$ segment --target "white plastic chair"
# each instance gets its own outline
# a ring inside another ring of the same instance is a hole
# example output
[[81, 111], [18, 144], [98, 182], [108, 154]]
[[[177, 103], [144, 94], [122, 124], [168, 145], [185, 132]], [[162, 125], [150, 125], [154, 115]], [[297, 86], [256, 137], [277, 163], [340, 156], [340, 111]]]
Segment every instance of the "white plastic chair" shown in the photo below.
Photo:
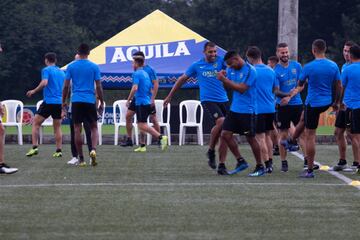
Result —
[[[18, 143], [19, 145], [23, 145], [22, 127], [24, 106], [22, 102], [18, 100], [6, 100], [1, 102], [1, 104], [5, 106], [6, 112], [6, 122], [3, 123], [3, 126], [8, 127], [17, 127], [18, 133]], [[20, 118], [18, 121], [17, 116], [17, 109], [20, 108]]]
[[[98, 119], [97, 125], [98, 129], [98, 145], [102, 145], [102, 127], [104, 122], [105, 114], [106, 104], [104, 100], [104, 102], [102, 116], [99, 118]], [[86, 134], [85, 133], [85, 129], [84, 131], [84, 144], [87, 144]], [[100, 102], [99, 101], [98, 107], [100, 106]]]
[[[179, 138], [179, 145], [181, 145], [185, 144], [185, 140], [186, 130], [187, 127], [196, 127], [197, 129], [198, 144], [203, 146], [203, 129], [202, 125], [203, 121], [203, 109], [201, 105], [200, 101], [194, 100], [185, 100], [187, 101], [182, 101], [179, 106], [180, 117]], [[183, 113], [185, 107], [186, 115], [186, 120], [187, 121], [183, 122]], [[197, 112], [199, 108], [200, 110], [200, 118], [198, 123], [197, 119]]]
[[[46, 127], [53, 126], [53, 119], [50, 115], [42, 124], [39, 130], [39, 143], [42, 144], [43, 142], [43, 128]], [[37, 102], [36, 106], [36, 110], [37, 110], [41, 107], [40, 106], [43, 102], [43, 100], [41, 100]]]
[[[126, 127], [126, 113], [128, 109], [127, 105], [126, 107], [127, 100], [118, 100], [113, 103], [113, 118], [115, 130], [114, 139], [114, 145], [118, 145], [118, 138], [119, 128], [122, 127]], [[137, 119], [135, 114], [133, 121], [133, 133], [135, 136], [135, 140], [137, 146], [139, 143], [138, 132]], [[118, 119], [117, 116], [117, 109], [119, 109], [119, 113], [120, 117]]]
[[[164, 105], [164, 100], [155, 100], [156, 116], [161, 130], [162, 126], [164, 129], [164, 134], [168, 136], [168, 144], [171, 145], [171, 139], [170, 122], [171, 106], [169, 102], [167, 105], [167, 112], [166, 121], [164, 121], [164, 119], [163, 114], [165, 110]], [[147, 145], [150, 145], [152, 141], [152, 136], [151, 134], [147, 134]], [[148, 118], [148, 122], [149, 126], [154, 126], [152, 125], [154, 124], [150, 123], [150, 118]]]

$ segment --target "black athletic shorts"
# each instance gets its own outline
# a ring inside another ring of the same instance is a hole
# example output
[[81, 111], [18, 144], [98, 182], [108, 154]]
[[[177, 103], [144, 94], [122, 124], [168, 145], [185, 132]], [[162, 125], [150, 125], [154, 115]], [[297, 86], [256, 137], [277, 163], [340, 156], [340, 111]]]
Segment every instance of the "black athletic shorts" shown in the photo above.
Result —
[[50, 116], [54, 119], [61, 119], [62, 105], [60, 104], [48, 104], [44, 102], [40, 105], [40, 106], [36, 113], [37, 114], [45, 118], [45, 119], [49, 117]]
[[346, 114], [346, 120], [347, 128], [349, 128], [350, 129], [350, 133], [355, 134], [360, 134], [360, 108], [356, 108], [358, 109], [347, 109]]
[[80, 102], [73, 102], [72, 105], [72, 119], [75, 125], [76, 124], [87, 122], [90, 123], [97, 122], [97, 111], [96, 106], [95, 104]]
[[260, 114], [256, 115], [256, 133], [264, 133], [268, 131], [274, 130], [273, 121], [274, 121], [275, 115], [274, 113], [263, 113], [265, 114]]
[[144, 123], [146, 123], [149, 115], [152, 114], [152, 108], [150, 104], [148, 105], [138, 105], [136, 106], [136, 110], [137, 122]]
[[256, 118], [255, 114], [246, 114], [229, 111], [225, 118], [222, 129], [226, 131], [228, 131], [242, 135], [251, 136], [255, 136]]
[[[128, 108], [128, 110], [130, 110], [136, 112], [136, 110], [135, 97], [132, 98], [134, 99], [132, 99], [130, 104]], [[156, 109], [155, 105], [151, 105], [151, 113], [150, 113], [151, 115], [156, 114]]]
[[229, 111], [229, 102], [218, 102], [202, 101], [201, 104], [204, 110], [212, 120], [215, 123], [218, 118], [224, 117], [226, 116], [228, 111]]
[[286, 130], [290, 128], [291, 122], [296, 126], [299, 123], [303, 109], [303, 105], [287, 105], [283, 106], [277, 105], [277, 127], [282, 130]]
[[347, 115], [350, 110], [348, 111], [344, 110], [340, 110], [340, 112], [339, 110], [336, 116], [335, 127], [343, 129], [347, 128], [346, 123], [346, 119]]
[[304, 115], [305, 127], [309, 129], [317, 129], [319, 121], [320, 114], [326, 111], [330, 106], [330, 105], [323, 106], [319, 107], [311, 107], [310, 105], [306, 105]]

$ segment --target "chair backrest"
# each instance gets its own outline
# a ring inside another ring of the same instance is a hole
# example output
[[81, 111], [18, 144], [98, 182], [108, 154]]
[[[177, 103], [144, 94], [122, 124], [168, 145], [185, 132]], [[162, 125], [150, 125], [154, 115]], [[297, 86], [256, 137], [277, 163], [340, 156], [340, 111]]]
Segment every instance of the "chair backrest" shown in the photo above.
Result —
[[[5, 100], [0, 103], [5, 106], [6, 112], [6, 123], [22, 123], [23, 121], [23, 112], [24, 106], [22, 102], [18, 100]], [[17, 119], [17, 109], [20, 108], [20, 119]]]
[[[117, 123], [126, 123], [126, 114], [128, 110], [128, 107], [126, 106], [127, 100], [118, 100], [113, 103], [113, 118], [114, 124]], [[135, 114], [133, 122], [136, 123], [137, 121], [136, 115]], [[117, 112], [118, 112], [120, 116], [118, 118], [117, 116]]]
[[[182, 101], [179, 106], [180, 110], [180, 123], [184, 123], [183, 120], [183, 111], [184, 107], [186, 111], [186, 119], [185, 123], [189, 123], [202, 124], [203, 118], [203, 109], [201, 105], [200, 101], [194, 100], [185, 100], [187, 101]], [[200, 118], [198, 123], [197, 119], [197, 112], [199, 108], [200, 110]]]
[[[106, 104], [104, 100], [103, 104], [104, 102], [102, 115], [98, 117], [98, 123], [103, 124], [104, 122], [105, 114]], [[100, 101], [98, 104], [98, 108], [100, 105]]]
[[161, 125], [161, 123], [170, 123], [171, 106], [170, 103], [167, 104], [166, 109], [166, 113], [167, 113], [165, 121], [164, 120], [164, 113], [165, 109], [164, 104], [164, 100], [155, 100], [156, 115], [157, 119]]
[[[52, 124], [51, 125], [53, 124], [53, 120], [51, 116], [49, 116], [43, 123], [44, 125], [48, 125]], [[43, 102], [43, 100], [41, 100], [37, 102], [36, 106], [36, 110], [37, 110], [41, 107], [40, 106]]]

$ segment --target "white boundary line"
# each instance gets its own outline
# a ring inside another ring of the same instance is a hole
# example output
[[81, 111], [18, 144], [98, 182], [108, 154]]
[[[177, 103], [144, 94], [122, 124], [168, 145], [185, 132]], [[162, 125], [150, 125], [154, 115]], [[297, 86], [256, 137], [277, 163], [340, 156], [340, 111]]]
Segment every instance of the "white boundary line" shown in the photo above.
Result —
[[[354, 187], [360, 190], [360, 186], [355, 186], [350, 184], [355, 180], [353, 180], [351, 179], [338, 172], [334, 171], [326, 171], [330, 174], [342, 181], [349, 185]], [[292, 154], [302, 160], [304, 160], [304, 159], [303, 155], [298, 152], [291, 152]], [[319, 165], [320, 167], [323, 166], [321, 163], [315, 161], [314, 163]]]
[[[84, 187], [91, 186], [89, 187], [96, 186], [117, 186], [121, 187], [134, 186], [139, 186], [168, 187], [177, 187], [188, 186], [192, 187], [211, 186], [245, 186], [249, 185], [258, 186], [298, 186], [300, 183], [271, 183], [267, 182], [249, 183], [239, 182], [235, 183], [223, 182], [216, 182], [198, 183], [194, 183], [188, 182], [190, 183], [65, 183], [43, 184], [20, 184], [0, 185], [0, 189], [3, 188], [36, 188], [59, 187], [77, 187], [81, 186]], [[347, 186], [344, 184], [338, 184], [316, 183], [309, 183], [305, 185], [312, 186]]]

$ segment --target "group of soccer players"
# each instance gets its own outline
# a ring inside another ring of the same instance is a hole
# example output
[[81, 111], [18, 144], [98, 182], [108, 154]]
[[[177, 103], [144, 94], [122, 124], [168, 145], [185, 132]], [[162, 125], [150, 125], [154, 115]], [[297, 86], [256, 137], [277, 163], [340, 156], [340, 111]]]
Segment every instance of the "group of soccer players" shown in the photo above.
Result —
[[[263, 63], [261, 51], [258, 47], [252, 46], [247, 49], [245, 61], [236, 51], [228, 51], [223, 58], [216, 55], [217, 49], [215, 43], [207, 42], [204, 47], [204, 57], [191, 65], [185, 73], [178, 80], [165, 100], [165, 104], [169, 103], [175, 92], [191, 77], [197, 78], [200, 90], [200, 100], [205, 111], [214, 122], [207, 154], [209, 166], [221, 175], [235, 174], [248, 168], [248, 164], [241, 154], [233, 135], [235, 133], [245, 136], [252, 150], [257, 165], [249, 176], [260, 176], [273, 171], [273, 146], [279, 146], [281, 162], [281, 171], [288, 172], [287, 151], [299, 151], [298, 139], [305, 155], [304, 160], [304, 169], [299, 177], [308, 178], [314, 178], [314, 171], [320, 167], [314, 163], [315, 155], [315, 140], [320, 114], [332, 107], [337, 114], [336, 127], [335, 133], [339, 144], [340, 160], [333, 170], [337, 171], [347, 169], [347, 163], [345, 157], [346, 147], [345, 130], [351, 139], [354, 158], [352, 169], [359, 168], [360, 130], [359, 116], [360, 98], [357, 93], [360, 87], [360, 76], [357, 71], [360, 71], [360, 47], [352, 42], [347, 42], [343, 50], [346, 63], [343, 67], [341, 77], [338, 66], [332, 61], [326, 58], [325, 54], [327, 49], [326, 42], [320, 38], [312, 43], [312, 53], [315, 59], [303, 67], [298, 62], [290, 60], [289, 49], [287, 43], [278, 43], [276, 50], [276, 57], [269, 58], [269, 67]], [[235, 169], [229, 172], [225, 165], [227, 151], [228, 147], [233, 154], [237, 161]], [[304, 90], [305, 83], [309, 86], [305, 103], [301, 99], [300, 92]], [[219, 140], [219, 164], [216, 164], [215, 147]], [[230, 105], [227, 95], [227, 88], [233, 92], [232, 101]]]
[[[65, 73], [60, 68], [56, 66], [56, 53], [47, 53], [45, 56], [45, 62], [46, 66], [42, 71], [42, 79], [39, 85], [26, 93], [28, 97], [43, 89], [44, 99], [35, 116], [32, 129], [32, 142], [33, 146], [25, 155], [31, 157], [38, 154], [39, 150], [38, 145], [39, 129], [42, 123], [50, 116], [53, 118], [53, 123], [56, 142], [56, 150], [52, 157], [62, 157], [61, 144], [62, 140], [61, 127], [60, 129], [62, 119], [67, 115], [70, 120], [72, 159], [66, 163], [73, 165], [85, 166], [86, 163], [82, 149], [82, 143], [81, 131], [84, 126], [88, 143], [89, 153], [90, 159], [89, 163], [93, 166], [97, 166], [96, 155], [96, 148], [98, 137], [97, 120], [104, 110], [103, 94], [100, 79], [100, 71], [97, 65], [88, 60], [88, 56], [90, 52], [89, 46], [85, 44], [80, 44], [75, 60], [68, 65]], [[160, 134], [159, 126], [156, 119], [154, 103], [158, 85], [155, 72], [149, 65], [144, 65], [145, 61], [144, 53], [140, 52], [133, 53], [133, 86], [130, 92], [127, 104], [129, 108], [127, 115], [130, 124], [135, 112], [137, 116], [138, 126], [142, 134], [148, 133], [157, 139], [163, 150], [167, 148], [168, 137]], [[134, 151], [146, 152], [146, 149], [143, 136], [141, 139], [141, 146]], [[147, 121], [149, 114], [155, 128], [148, 126]], [[132, 145], [131, 138], [124, 145]], [[127, 128], [131, 135], [131, 123]]]
[[[269, 58], [269, 65], [262, 63], [262, 52], [257, 46], [247, 48], [245, 60], [235, 51], [228, 51], [223, 58], [217, 55], [217, 45], [208, 41], [204, 46], [204, 57], [192, 64], [176, 82], [164, 101], [164, 107], [168, 104], [177, 90], [190, 78], [196, 78], [199, 84], [201, 104], [207, 115], [214, 122], [207, 153], [208, 165], [220, 175], [234, 174], [247, 169], [249, 165], [240, 152], [233, 133], [244, 135], [252, 150], [256, 163], [255, 169], [248, 176], [257, 177], [273, 171], [273, 146], [279, 146], [281, 162], [281, 171], [288, 172], [287, 151], [299, 151], [298, 139], [305, 155], [304, 170], [299, 177], [314, 178], [314, 170], [319, 167], [314, 164], [316, 131], [321, 113], [332, 107], [337, 114], [335, 134], [339, 145], [340, 160], [333, 170], [337, 171], [347, 169], [345, 131], [351, 140], [354, 157], [352, 168], [359, 168], [360, 154], [360, 98], [358, 93], [360, 89], [360, 47], [350, 41], [345, 44], [343, 51], [346, 62], [343, 66], [341, 76], [338, 66], [325, 56], [326, 44], [324, 40], [318, 39], [312, 43], [312, 52], [315, 59], [303, 67], [298, 62], [290, 60], [289, 48], [286, 43], [278, 43], [276, 50], [276, 57]], [[82, 166], [86, 165], [82, 148], [81, 130], [83, 125], [88, 125], [91, 142], [89, 146], [90, 164], [96, 167], [96, 149], [98, 136], [97, 125], [97, 116], [103, 112], [103, 95], [100, 79], [100, 72], [97, 65], [88, 60], [90, 50], [88, 45], [82, 43], [78, 49], [76, 60], [69, 64], [65, 74], [56, 64], [56, 53], [45, 54], [45, 67], [42, 71], [42, 80], [36, 88], [27, 92], [28, 97], [43, 89], [44, 100], [35, 116], [32, 132], [33, 146], [26, 155], [30, 157], [38, 154], [38, 133], [41, 125], [50, 115], [54, 120], [54, 130], [57, 148], [52, 157], [62, 157], [61, 147], [62, 137], [60, 125], [68, 110], [68, 100], [71, 95], [71, 120], [73, 124], [74, 137], [72, 143], [74, 147], [73, 158], [67, 163]], [[133, 56], [133, 84], [127, 101], [128, 111], [126, 116], [128, 137], [122, 146], [131, 146], [132, 119], [136, 113], [139, 128], [142, 134], [137, 152], [146, 152], [143, 134], [148, 133], [157, 139], [163, 150], [167, 149], [168, 139], [160, 133], [154, 102], [158, 88], [158, 83], [155, 70], [145, 63], [145, 56], [143, 52], [135, 52]], [[3, 144], [0, 140], [0, 173], [13, 173], [18, 170], [3, 163]], [[229, 171], [225, 165], [228, 147], [237, 161], [235, 169]], [[304, 105], [300, 95], [306, 83], [308, 91]], [[232, 90], [232, 102], [229, 102], [227, 90]], [[216, 161], [216, 147], [218, 143], [219, 162]], [[154, 125], [148, 126], [148, 117]], [[4, 132], [1, 124], [0, 133]]]

